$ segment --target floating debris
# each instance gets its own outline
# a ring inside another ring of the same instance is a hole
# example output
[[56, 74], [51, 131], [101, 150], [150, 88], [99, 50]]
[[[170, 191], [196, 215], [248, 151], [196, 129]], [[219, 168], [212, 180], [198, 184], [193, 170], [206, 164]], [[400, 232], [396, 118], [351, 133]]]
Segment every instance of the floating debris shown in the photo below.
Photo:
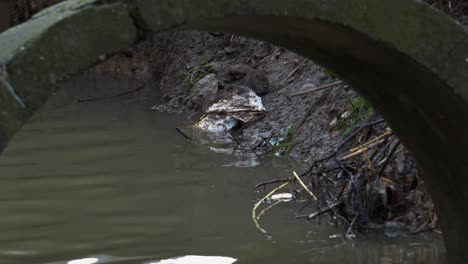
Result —
[[269, 202], [274, 202], [278, 201], [283, 202], [289, 202], [293, 201], [294, 197], [295, 196], [291, 193], [278, 193], [280, 194], [275, 194], [270, 197]]

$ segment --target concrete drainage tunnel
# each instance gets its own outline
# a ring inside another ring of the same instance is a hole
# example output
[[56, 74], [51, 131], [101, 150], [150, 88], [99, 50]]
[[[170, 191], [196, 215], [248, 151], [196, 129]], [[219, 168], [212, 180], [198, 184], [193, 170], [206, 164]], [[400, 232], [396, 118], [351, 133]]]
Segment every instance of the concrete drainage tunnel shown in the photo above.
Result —
[[466, 248], [468, 237], [468, 194], [465, 189], [468, 184], [468, 154], [468, 63], [468, 34], [464, 27], [421, 1], [409, 0], [382, 1], [374, 0], [349, 0], [333, 1], [311, 0], [220, 0], [216, 1], [198, 0], [122, 1], [69, 0], [40, 12], [29, 21], [0, 33], [0, 54], [1, 78], [8, 81], [24, 104], [23, 108], [6, 87], [0, 86], [0, 147], [5, 150], [8, 142], [30, 117], [46, 103], [58, 86], [71, 77], [89, 68], [105, 56], [124, 50], [153, 35], [161, 32], [185, 30], [198, 30], [229, 33], [254, 38], [287, 48], [332, 70], [355, 89], [379, 111], [405, 145], [414, 153], [424, 173], [423, 178], [434, 201], [444, 236], [448, 263], [468, 263], [468, 254]]

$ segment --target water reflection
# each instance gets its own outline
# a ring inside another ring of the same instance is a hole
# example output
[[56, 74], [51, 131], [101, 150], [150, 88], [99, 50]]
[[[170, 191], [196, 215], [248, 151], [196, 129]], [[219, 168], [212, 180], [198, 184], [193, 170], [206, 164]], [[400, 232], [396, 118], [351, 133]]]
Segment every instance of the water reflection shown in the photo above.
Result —
[[175, 127], [184, 125], [184, 118], [161, 114], [149, 109], [154, 103], [150, 89], [122, 98], [83, 104], [76, 103], [76, 99], [82, 97], [99, 97], [119, 89], [131, 91], [132, 82], [80, 79], [69, 84], [67, 92], [61, 93], [16, 136], [10, 147], [0, 159], [0, 263], [16, 264], [31, 263], [83, 264], [75, 261], [95, 261], [99, 263], [137, 264], [150, 263], [185, 255], [210, 256], [228, 256], [238, 259], [236, 263], [356, 263], [390, 263], [394, 264], [425, 263], [443, 263], [444, 255], [441, 239], [430, 233], [402, 238], [385, 238], [382, 233], [363, 234], [350, 241], [334, 235], [340, 232], [323, 218], [310, 222], [297, 221], [294, 216], [295, 211], [303, 205], [299, 200], [279, 205], [262, 217], [262, 225], [274, 236], [271, 241], [258, 233], [251, 219], [252, 206], [265, 193], [256, 193], [253, 187], [259, 182], [290, 176], [291, 171], [299, 166], [281, 159], [259, 158], [259, 165], [253, 168], [225, 167], [239, 160], [235, 157], [214, 153], [205, 146], [195, 144], [183, 138], [175, 131]]
[[148, 263], [149, 264], [231, 264], [237, 261], [237, 259], [232, 258], [228, 257], [210, 256], [197, 256], [191, 255], [187, 256], [169, 259]]
[[83, 258], [85, 259], [81, 259], [69, 261], [68, 260], [67, 264], [94, 264], [99, 262], [99, 259], [97, 258]]

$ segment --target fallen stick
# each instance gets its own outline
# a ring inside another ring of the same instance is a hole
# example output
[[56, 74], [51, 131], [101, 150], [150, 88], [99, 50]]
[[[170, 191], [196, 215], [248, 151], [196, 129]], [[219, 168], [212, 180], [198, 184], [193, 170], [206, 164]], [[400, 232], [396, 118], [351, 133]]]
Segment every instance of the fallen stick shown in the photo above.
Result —
[[345, 233], [347, 238], [351, 238], [355, 236], [352, 231], [353, 227], [353, 225], [354, 225], [356, 221], [359, 216], [359, 212], [354, 218], [350, 224], [349, 225], [347, 229], [346, 233]]
[[[256, 185], [255, 188], [257, 189], [261, 187], [262, 187], [263, 190], [265, 190], [266, 186], [271, 184], [280, 183], [290, 182], [294, 180], [295, 179], [294, 177], [290, 177], [290, 178], [281, 179], [271, 180], [273, 181], [262, 182]], [[310, 169], [304, 173], [298, 176], [301, 178], [303, 177], [307, 177], [311, 170]]]
[[300, 178], [298, 175], [295, 171], [293, 171], [293, 175], [294, 175], [296, 179], [300, 184], [312, 197], [315, 201], [319, 200], [317, 198], [309, 189]]
[[355, 136], [366, 128], [374, 126], [385, 122], [385, 120], [381, 118], [381, 119], [378, 120], [374, 122], [364, 124], [360, 126], [350, 135], [345, 139], [343, 141], [337, 148], [337, 152], [338, 151], [344, 147], [349, 141], [355, 137]]
[[366, 147], [376, 142], [381, 140], [383, 138], [392, 134], [392, 132], [390, 131], [386, 131], [386, 132], [375, 138], [367, 142], [360, 146], [349, 150], [349, 152], [354, 152], [362, 148], [362, 147]]
[[383, 139], [380, 140], [366, 147], [360, 148], [358, 149], [354, 152], [342, 158], [342, 161], [345, 161], [353, 158], [362, 154], [372, 148], [386, 141]]
[[290, 183], [288, 182], [285, 183], [274, 189], [269, 193], [257, 202], [254, 206], [252, 210], [252, 216], [253, 222], [254, 222], [257, 229], [262, 233], [266, 235], [269, 235], [267, 231], [261, 227], [257, 219], [256, 212], [257, 209], [262, 203], [276, 192], [281, 189], [285, 187]]
[[324, 207], [311, 214], [303, 215], [299, 215], [295, 217], [298, 219], [303, 218], [307, 218], [307, 220], [311, 220], [327, 212], [331, 211], [336, 207], [340, 205], [341, 205], [342, 201], [338, 201], [326, 207]]
[[191, 141], [193, 140], [193, 139], [184, 133], [178, 128], [176, 128], [176, 131], [180, 134], [185, 138]]
[[308, 219], [306, 220], [311, 220], [327, 212], [331, 211], [331, 208], [329, 207], [325, 207], [327, 208], [322, 208], [319, 210], [311, 214], [304, 215], [300, 215], [296, 216], [297, 219], [306, 218]]
[[304, 59], [301, 63], [288, 74], [280, 83], [283, 84], [290, 78], [304, 65], [308, 62], [308, 59]]
[[258, 214], [257, 219], [257, 220], [261, 220], [259, 219], [267, 213], [265, 212], [267, 212], [273, 208], [277, 205], [283, 201], [277, 200], [279, 201], [277, 201], [264, 209]]
[[295, 93], [288, 95], [292, 97], [294, 96], [305, 95], [303, 94], [313, 93], [322, 90], [327, 89], [332, 87], [343, 83], [342, 81], [339, 81], [332, 83], [317, 87], [309, 89]]

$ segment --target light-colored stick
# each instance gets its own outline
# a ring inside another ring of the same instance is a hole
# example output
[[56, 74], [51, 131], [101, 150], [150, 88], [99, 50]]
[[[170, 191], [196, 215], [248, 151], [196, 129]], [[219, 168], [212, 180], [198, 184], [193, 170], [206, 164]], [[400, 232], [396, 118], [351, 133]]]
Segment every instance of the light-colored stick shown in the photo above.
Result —
[[292, 97], [294, 96], [305, 95], [303, 94], [313, 93], [322, 90], [327, 89], [332, 87], [343, 83], [343, 81], [339, 81], [332, 83], [321, 86], [314, 88], [309, 89], [295, 93], [288, 95]]
[[315, 201], [319, 200], [317, 198], [309, 189], [300, 178], [296, 172], [294, 171], [293, 170], [293, 174], [300, 184], [312, 197]]
[[356, 151], [342, 158], [343, 161], [351, 159], [362, 154], [367, 151], [373, 147], [378, 145], [384, 142], [385, 140], [382, 139], [382, 140], [376, 142], [364, 148], [360, 148]]
[[375, 138], [367, 142], [360, 146], [349, 150], [349, 152], [354, 152], [362, 148], [362, 147], [366, 147], [378, 141], [383, 138], [392, 134], [392, 131], [386, 131], [386, 132]]
[[288, 182], [285, 183], [274, 189], [260, 200], [255, 204], [252, 210], [252, 216], [253, 222], [254, 222], [257, 229], [262, 233], [266, 235], [268, 235], [268, 232], [260, 226], [260, 225], [257, 218], [256, 213], [257, 208], [267, 199], [276, 192], [281, 189], [285, 187], [290, 183]]
[[308, 59], [304, 59], [301, 63], [288, 74], [281, 82], [281, 84], [283, 84], [290, 78], [304, 65], [309, 61]]

